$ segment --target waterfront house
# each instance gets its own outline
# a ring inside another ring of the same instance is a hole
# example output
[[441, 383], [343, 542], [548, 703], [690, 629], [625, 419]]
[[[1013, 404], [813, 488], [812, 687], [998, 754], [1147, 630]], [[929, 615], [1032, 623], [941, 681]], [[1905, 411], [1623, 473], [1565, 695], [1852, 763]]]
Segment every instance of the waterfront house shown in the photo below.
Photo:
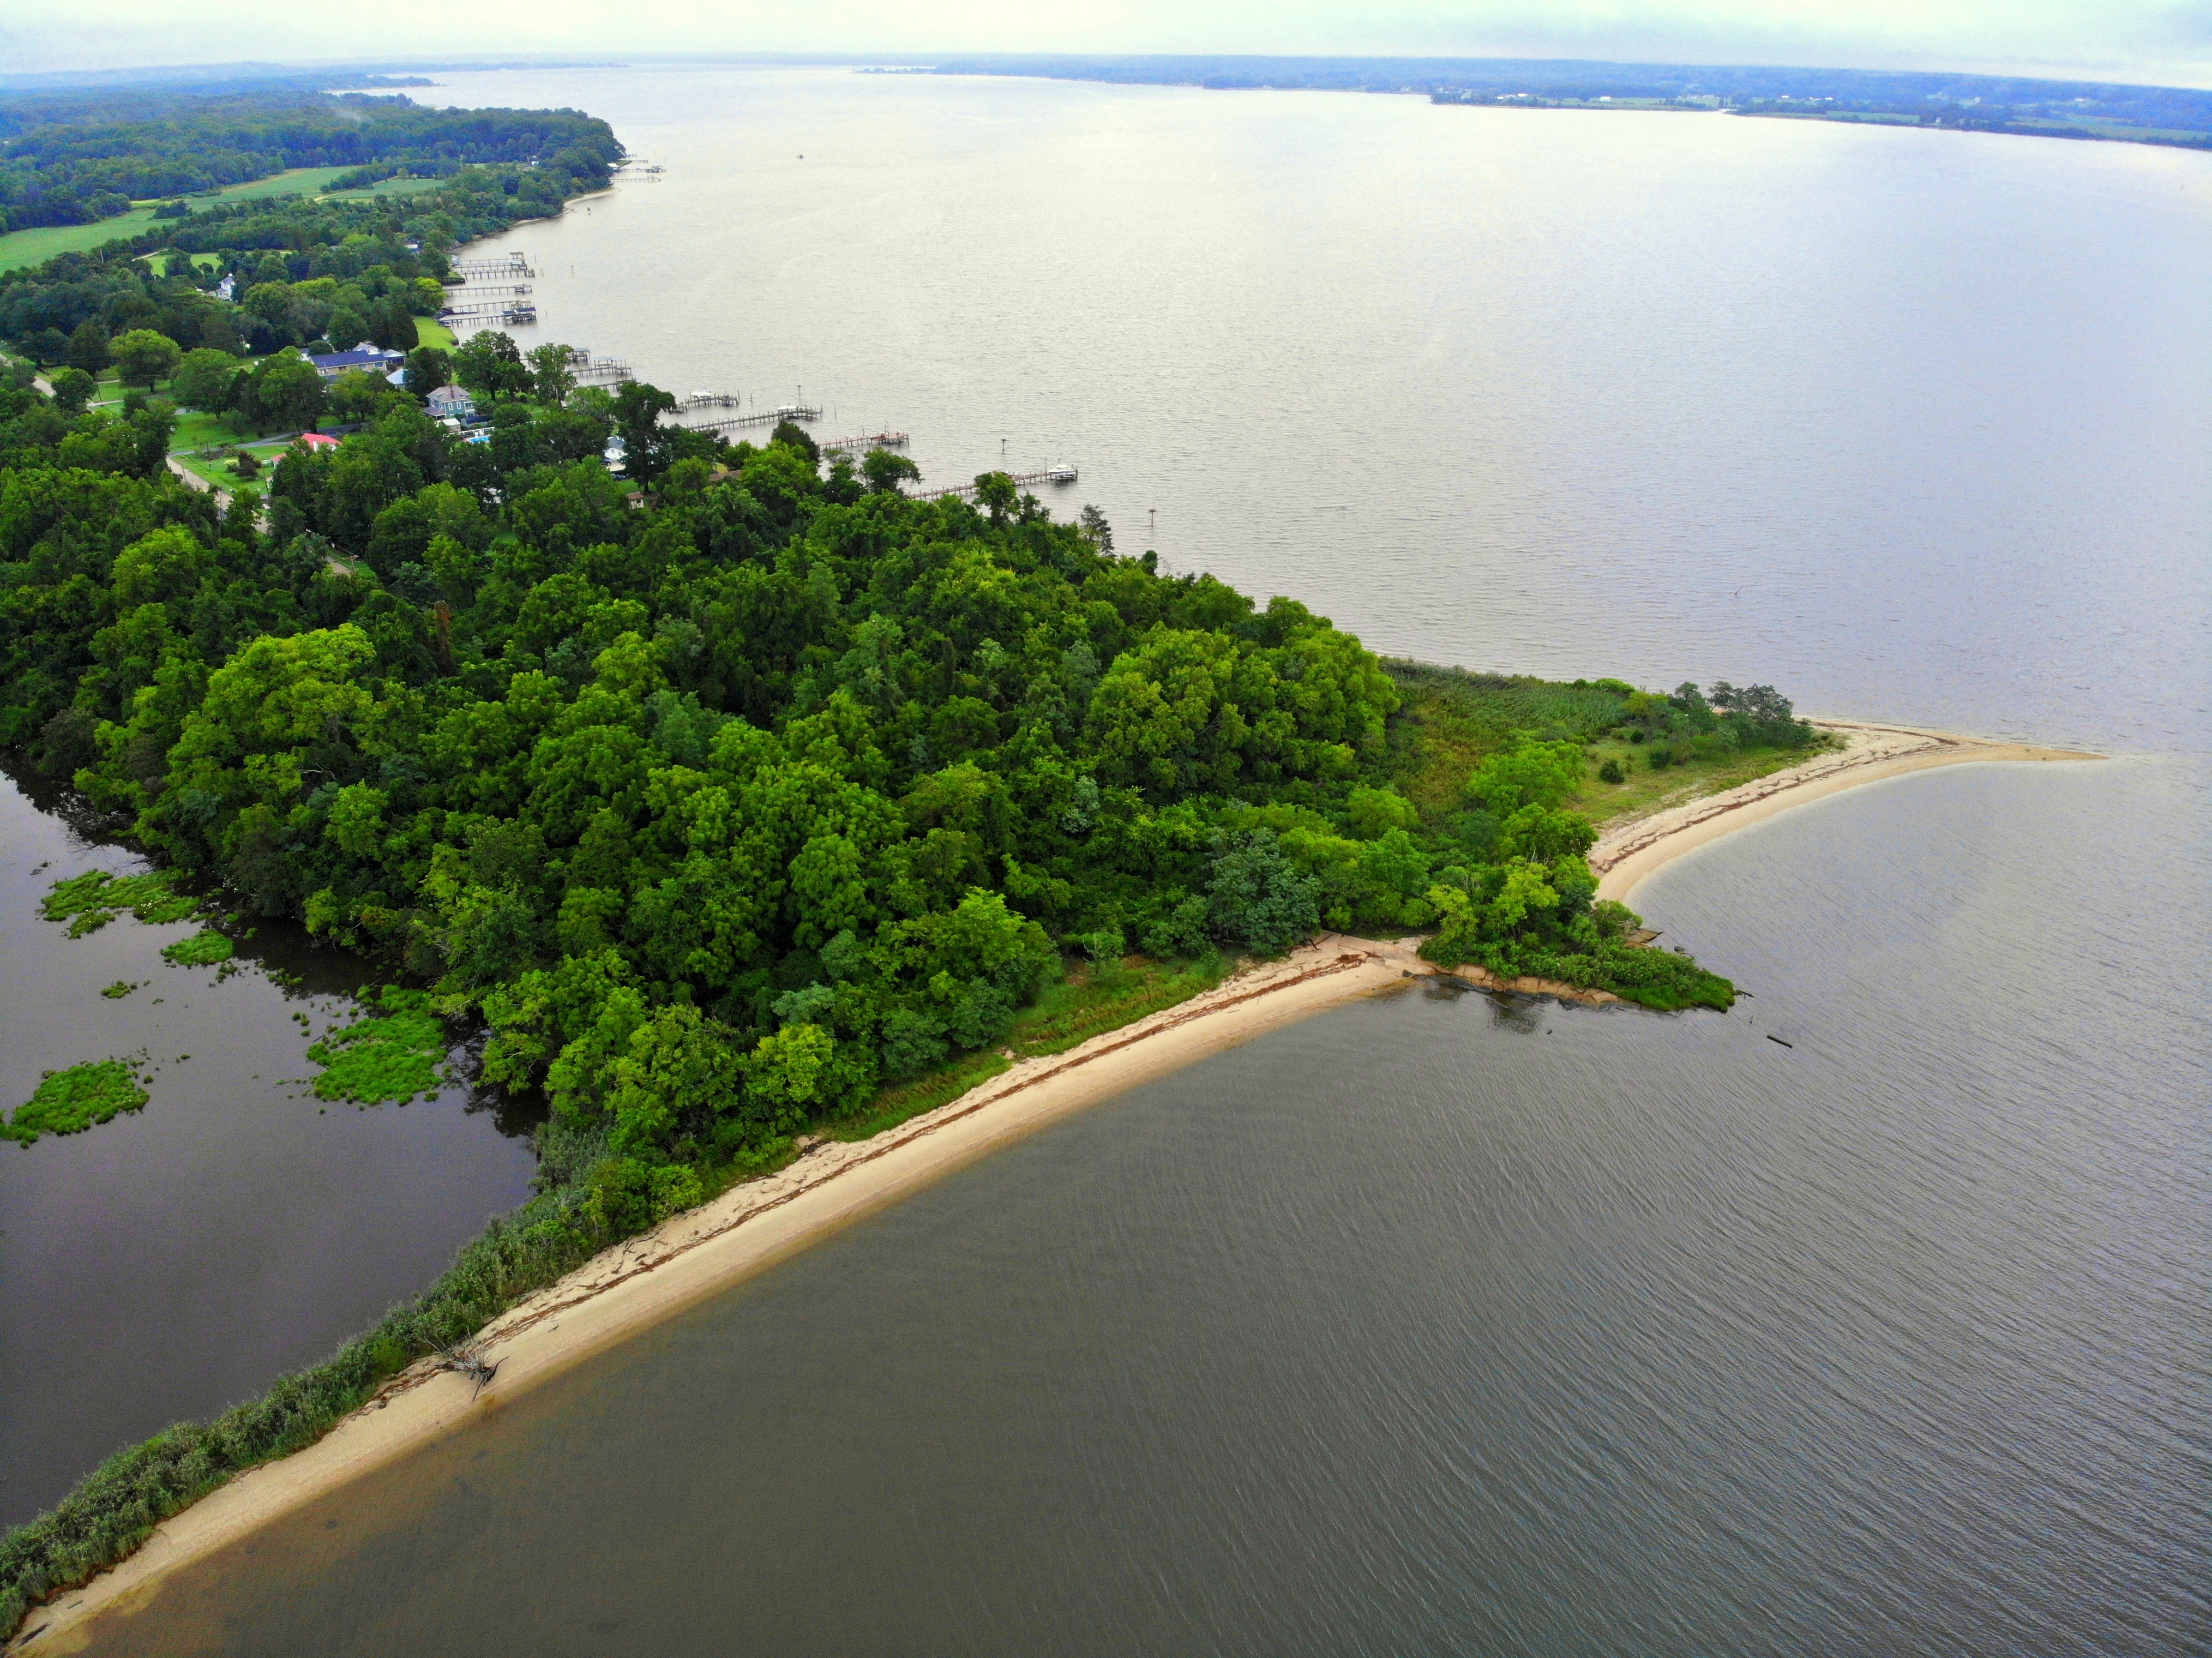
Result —
[[476, 417], [477, 410], [472, 398], [465, 390], [454, 385], [438, 387], [430, 392], [425, 400], [428, 413], [434, 417], [465, 422]]

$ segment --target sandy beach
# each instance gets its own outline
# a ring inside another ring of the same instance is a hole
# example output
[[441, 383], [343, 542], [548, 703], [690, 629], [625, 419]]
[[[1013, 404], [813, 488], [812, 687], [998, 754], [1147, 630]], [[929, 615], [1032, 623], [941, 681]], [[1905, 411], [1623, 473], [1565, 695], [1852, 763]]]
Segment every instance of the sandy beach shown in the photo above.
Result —
[[[1383, 941], [1328, 934], [1279, 962], [1249, 966], [1209, 993], [1055, 1055], [1023, 1061], [955, 1100], [863, 1142], [817, 1141], [782, 1171], [744, 1184], [604, 1254], [494, 1321], [473, 1348], [496, 1372], [483, 1387], [429, 1359], [411, 1366], [313, 1447], [246, 1473], [163, 1524], [130, 1559], [32, 1612], [6, 1650], [79, 1651], [93, 1638], [92, 1619], [152, 1608], [169, 1576], [299, 1506], [466, 1424], [611, 1346], [762, 1272], [966, 1164], [1069, 1114], [1266, 1032], [1437, 971], [1417, 955], [1419, 938]], [[1785, 772], [1616, 828], [1591, 853], [1603, 897], [1622, 897], [1664, 862], [1735, 829], [1844, 789], [1931, 767], [1970, 762], [2081, 760], [2099, 757], [1892, 726], [1818, 721], [1845, 736], [1848, 744]], [[1472, 965], [1452, 975], [1479, 986], [1603, 1005], [1618, 997], [1534, 979], [1501, 981]]]
[[1054, 1055], [1022, 1062], [953, 1101], [863, 1142], [818, 1141], [787, 1169], [732, 1190], [602, 1254], [494, 1321], [473, 1346], [497, 1371], [483, 1388], [426, 1359], [391, 1380], [374, 1398], [310, 1448], [247, 1473], [161, 1525], [130, 1559], [30, 1613], [7, 1651], [70, 1652], [89, 1643], [96, 1616], [131, 1614], [155, 1604], [165, 1579], [300, 1505], [459, 1428], [620, 1341], [756, 1274], [969, 1163], [1068, 1114], [1280, 1026], [1402, 985], [1434, 970], [1415, 953], [1419, 939], [1386, 942], [1327, 935], [1283, 960], [1244, 970], [1207, 993]]
[[1638, 884], [1666, 863], [1732, 831], [1844, 790], [1936, 767], [1964, 763], [2076, 762], [2100, 760], [2102, 756], [2010, 744], [1905, 726], [1834, 720], [1814, 720], [1813, 725], [1845, 738], [1844, 749], [1826, 750], [1800, 766], [1608, 829], [1588, 855], [1590, 866], [1601, 877], [1598, 897], [1625, 902]]

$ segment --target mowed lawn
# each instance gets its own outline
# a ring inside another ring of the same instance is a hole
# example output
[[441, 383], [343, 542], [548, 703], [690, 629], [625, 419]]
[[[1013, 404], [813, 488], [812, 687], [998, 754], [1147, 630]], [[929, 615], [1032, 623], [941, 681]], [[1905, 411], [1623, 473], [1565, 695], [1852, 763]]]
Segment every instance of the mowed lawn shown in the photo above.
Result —
[[[0, 234], [0, 272], [38, 264], [60, 253], [88, 251], [110, 242], [136, 237], [156, 223], [152, 203], [94, 224], [35, 228]], [[319, 193], [349, 167], [328, 167], [289, 170], [245, 184], [227, 187], [216, 194], [222, 199], [260, 199], [285, 195]], [[194, 202], [213, 201], [216, 197], [186, 197]], [[429, 181], [407, 180], [417, 187]]]

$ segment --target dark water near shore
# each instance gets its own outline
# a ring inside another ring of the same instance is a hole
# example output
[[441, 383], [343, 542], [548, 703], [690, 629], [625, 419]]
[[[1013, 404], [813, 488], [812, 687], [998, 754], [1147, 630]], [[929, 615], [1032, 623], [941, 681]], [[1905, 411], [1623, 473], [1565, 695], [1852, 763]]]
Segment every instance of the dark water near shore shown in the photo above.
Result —
[[2135, 953], [2195, 949], [2178, 917], [2113, 872], [2096, 841], [2108, 811], [2155, 811], [2169, 783], [2151, 768], [2105, 772], [1978, 768], [1871, 787], [1747, 832], [1662, 877], [1650, 907], [1756, 990], [1739, 1016], [1682, 1018], [1414, 992], [1276, 1034], [1057, 1127], [279, 1525], [105, 1631], [99, 1653], [1251, 1653], [2179, 1655], [2212, 1637], [2205, 1508], [2212, 1462], [2203, 1029], [2192, 987], [2081, 972], [2057, 983], [2043, 941], [2087, 900]]
[[1480, 667], [1776, 682], [1808, 708], [2094, 747], [2123, 757], [2097, 768], [1966, 768], [1856, 791], [1730, 837], [1669, 868], [1637, 896], [1655, 924], [1753, 993], [1735, 1015], [1672, 1017], [1413, 994], [1309, 1023], [1130, 1096], [1016, 1148], [191, 1573], [96, 1651], [1288, 1652], [2161, 1654], [2212, 1646], [2212, 1348], [2207, 1331], [2207, 708], [2212, 708], [2212, 158], [2105, 146], [1687, 117], [1437, 110], [1410, 100], [718, 71], [453, 76], [455, 100], [587, 107], [670, 173], [506, 238], [538, 258], [544, 337], [625, 355], [661, 384], [826, 397], [841, 426], [907, 425], [933, 482], [1064, 452], [1122, 532], [1245, 588], [1295, 593], [1383, 649]]
[[[79, 1134], [0, 1146], [0, 1526], [21, 1521], [52, 1503], [108, 1454], [182, 1418], [204, 1418], [259, 1392], [282, 1371], [319, 1357], [434, 1278], [488, 1217], [526, 1199], [534, 1163], [521, 1122], [502, 1124], [458, 1088], [407, 1108], [322, 1107], [291, 1080], [314, 1075], [295, 1011], [308, 1012], [317, 1031], [349, 1017], [363, 968], [287, 926], [264, 924], [231, 974], [164, 963], [159, 951], [198, 925], [143, 926], [125, 916], [76, 941], [38, 911], [53, 880], [97, 867], [125, 873], [146, 864], [37, 808], [14, 780], [0, 776], [0, 1109], [27, 1100], [46, 1070], [145, 1051], [156, 1066], [146, 1108]], [[142, 987], [115, 1001], [99, 992], [120, 979]]]

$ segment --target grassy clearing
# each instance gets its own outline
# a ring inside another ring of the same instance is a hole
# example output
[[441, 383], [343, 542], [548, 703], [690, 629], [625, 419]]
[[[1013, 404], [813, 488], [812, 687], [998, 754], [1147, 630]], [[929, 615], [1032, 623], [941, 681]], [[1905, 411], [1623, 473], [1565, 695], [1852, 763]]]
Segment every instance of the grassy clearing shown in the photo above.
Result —
[[435, 348], [450, 352], [456, 348], [456, 337], [451, 329], [434, 318], [418, 317], [415, 319], [419, 345]]
[[[1840, 743], [1826, 741], [1801, 749], [1759, 749], [1694, 756], [1682, 763], [1656, 771], [1650, 767], [1651, 746], [1605, 740], [1592, 744], [1587, 751], [1592, 768], [1581, 792], [1565, 803], [1568, 809], [1580, 812], [1603, 829], [1749, 782], [1796, 765]], [[1595, 770], [1610, 759], [1620, 764], [1626, 780], [1617, 785], [1604, 782]]]
[[48, 1072], [30, 1100], [16, 1108], [10, 1121], [0, 1126], [0, 1135], [27, 1147], [46, 1133], [58, 1136], [75, 1133], [106, 1121], [121, 1112], [142, 1109], [149, 1097], [134, 1063], [118, 1060], [85, 1062], [59, 1072]]
[[401, 177], [386, 179], [364, 188], [325, 192], [325, 199], [348, 201], [369, 199], [374, 197], [410, 194], [434, 188], [447, 181], [441, 179]]
[[[139, 262], [148, 264], [150, 273], [157, 276], [166, 276], [177, 261], [170, 255], [164, 253], [139, 255]], [[210, 270], [219, 270], [222, 263], [221, 255], [210, 252], [201, 252], [187, 256], [190, 264], [200, 269]]]
[[221, 416], [202, 411], [180, 410], [170, 444], [171, 452], [192, 451], [237, 443], [242, 435]]
[[[1517, 677], [1472, 674], [1393, 661], [1386, 663], [1406, 701], [1389, 726], [1394, 780], [1430, 823], [1445, 822], [1459, 807], [1463, 780], [1484, 759], [1523, 734], [1543, 740], [1570, 739], [1584, 744], [1586, 772], [1581, 790], [1562, 804], [1602, 828], [1748, 782], [1799, 763], [1840, 741], [1825, 738], [1807, 747], [1730, 749], [1701, 740], [1686, 760], [1655, 771], [1650, 764], [1656, 744], [1633, 744], [1613, 736], [1624, 717], [1626, 696], [1602, 684], [1574, 685]], [[1619, 763], [1625, 780], [1616, 785], [1601, 780], [1598, 770], [1609, 761]]]
[[[0, 271], [37, 265], [61, 253], [88, 251], [114, 241], [131, 239], [161, 222], [154, 217], [155, 203], [150, 202], [117, 216], [90, 224], [34, 228], [0, 234]], [[318, 192], [349, 167], [291, 169], [268, 178], [225, 188], [205, 197], [189, 197], [192, 201], [260, 199], [285, 195]]]

